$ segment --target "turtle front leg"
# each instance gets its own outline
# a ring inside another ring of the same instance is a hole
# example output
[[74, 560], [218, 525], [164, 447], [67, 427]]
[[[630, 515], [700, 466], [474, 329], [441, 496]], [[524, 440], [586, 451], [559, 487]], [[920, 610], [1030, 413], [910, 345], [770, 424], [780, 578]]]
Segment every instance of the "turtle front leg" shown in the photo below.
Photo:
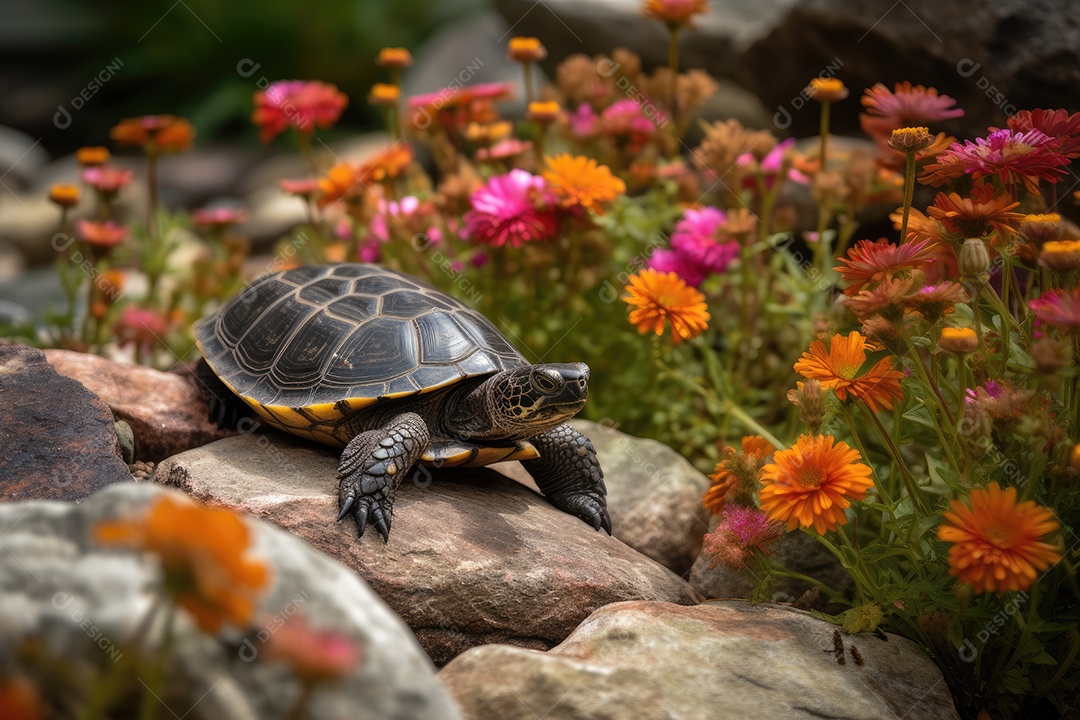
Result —
[[606, 502], [606, 489], [603, 479], [603, 473], [596, 456], [596, 452], [590, 440], [567, 423], [530, 439], [539, 452], [540, 458], [522, 461], [523, 466], [532, 475], [538, 487], [549, 501], [558, 508], [582, 519], [597, 530], [603, 529], [611, 535], [611, 525]]
[[430, 439], [430, 433], [424, 420], [416, 413], [401, 413], [379, 429], [363, 432], [352, 439], [342, 453], [338, 472], [340, 509], [338, 517], [339, 521], [351, 512], [356, 518], [359, 535], [362, 538], [369, 520], [386, 542], [391, 528], [394, 497], [397, 485], [422, 454]]

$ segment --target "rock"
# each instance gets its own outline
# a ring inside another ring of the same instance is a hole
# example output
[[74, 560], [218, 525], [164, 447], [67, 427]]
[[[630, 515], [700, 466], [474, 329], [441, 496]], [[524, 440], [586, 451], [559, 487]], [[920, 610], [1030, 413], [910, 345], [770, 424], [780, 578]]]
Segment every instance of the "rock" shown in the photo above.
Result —
[[537, 494], [488, 470], [441, 471], [433, 483], [426, 469], [403, 481], [397, 493], [390, 541], [387, 545], [371, 530], [359, 541], [353, 521], [336, 523], [338, 452], [278, 434], [257, 434], [230, 438], [172, 457], [158, 465], [153, 480], [185, 490], [198, 499], [247, 512], [285, 528], [357, 572], [405, 620], [434, 661], [441, 665], [467, 648], [486, 643], [505, 642], [543, 650], [563, 640], [593, 609], [627, 599], [647, 599], [686, 604], [697, 602], [697, 594], [676, 575], [613, 538], [597, 532], [577, 518], [555, 509]]
[[3, 176], [3, 182], [9, 186], [13, 183], [20, 183], [25, 186], [34, 175], [50, 159], [40, 140], [20, 130], [0, 125], [0, 172]]
[[79, 500], [112, 483], [132, 479], [122, 459], [112, 414], [107, 406], [79, 383], [59, 375], [40, 350], [18, 345], [0, 345], [0, 496], [0, 501], [48, 499]]
[[[785, 534], [770, 547], [773, 553], [773, 559], [785, 568], [815, 578], [842, 595], [854, 585], [851, 577], [838, 560], [810, 535], [802, 532], [790, 532]], [[748, 572], [732, 570], [721, 563], [709, 569], [711, 558], [702, 553], [695, 561], [688, 578], [691, 585], [706, 598], [749, 598], [755, 586], [754, 580]], [[775, 602], [793, 602], [812, 586], [808, 583], [788, 578], [775, 577], [770, 598]], [[715, 528], [720, 516], [714, 516], [709, 529]]]
[[623, 542], [679, 574], [686, 574], [700, 551], [703, 534], [708, 531], [708, 514], [702, 505], [702, 497], [710, 485], [709, 479], [671, 448], [655, 440], [630, 436], [611, 427], [577, 419], [573, 425], [592, 440], [605, 473], [613, 532]]
[[[709, 515], [702, 505], [702, 497], [710, 485], [710, 480], [673, 449], [655, 440], [627, 435], [610, 426], [583, 420], [574, 420], [570, 423], [593, 442], [604, 472], [614, 536], [636, 550], [683, 576], [687, 574], [699, 554], [703, 536], [709, 529]], [[535, 490], [535, 484], [519, 462], [497, 464], [492, 468]]]
[[207, 404], [194, 376], [189, 373], [167, 373], [137, 365], [116, 362], [90, 354], [50, 348], [44, 355], [60, 374], [79, 381], [108, 405], [117, 419], [127, 422], [135, 436], [135, 459], [157, 462], [171, 455], [235, 434], [221, 429], [209, 421]]
[[115, 423], [115, 431], [117, 435], [120, 447], [122, 459], [129, 465], [135, 461], [135, 441], [134, 434], [130, 426], [126, 421], [120, 420]]
[[[875, 0], [799, 0], [770, 31], [748, 43], [736, 78], [758, 94], [771, 112], [781, 112], [780, 121], [793, 135], [815, 134], [819, 119], [818, 105], [797, 100], [810, 78], [824, 72], [838, 75], [851, 90], [851, 97], [832, 110], [832, 131], [849, 134], [858, 131], [859, 95], [878, 81], [890, 86], [901, 80], [932, 86], [957, 100], [966, 117], [933, 128], [966, 137], [985, 135], [987, 124], [1003, 126], [1007, 116], [1021, 109], [1065, 107], [1071, 111], [1080, 109], [1073, 90], [1080, 82], [1080, 6], [1070, 0], [1004, 0], [997, 2], [910, 0], [892, 5]], [[790, 124], [781, 111], [782, 107], [790, 117]]]
[[16, 323], [32, 321], [34, 315], [50, 309], [61, 313], [67, 308], [63, 290], [59, 276], [54, 267], [48, 266], [26, 269], [8, 283], [0, 283], [0, 316]]
[[3, 210], [0, 214], [0, 238], [17, 247], [24, 259], [31, 265], [43, 263], [56, 258], [57, 254], [50, 241], [59, 228], [59, 213], [55, 205], [50, 202], [46, 195], [18, 191], [9, 188], [10, 192], [5, 191], [1, 201]]
[[835, 626], [793, 608], [728, 601], [686, 607], [654, 602], [625, 602], [599, 608], [560, 645], [544, 654], [501, 644], [475, 648], [457, 657], [438, 674], [468, 719], [532, 720], [543, 715], [546, 720], [692, 718], [758, 718], [766, 716], [794, 720], [815, 718], [937, 720], [959, 719], [942, 674], [916, 643], [893, 635], [885, 642], [870, 634], [844, 638], [847, 645], [855, 643], [865, 662], [838, 664], [831, 651]]
[[[338, 684], [316, 690], [306, 717], [342, 719], [363, 716], [402, 720], [451, 720], [460, 716], [434, 676], [432, 666], [400, 619], [354, 574], [297, 539], [266, 524], [249, 519], [256, 553], [269, 562], [273, 584], [257, 604], [258, 632], [246, 637], [235, 630], [226, 630], [222, 640], [200, 633], [182, 610], [177, 617], [177, 630], [166, 665], [168, 676], [161, 699], [172, 715], [190, 720], [283, 718], [300, 692], [300, 682], [284, 667], [261, 661], [259, 638], [272, 635], [291, 614], [300, 612], [312, 627], [339, 632], [360, 646], [364, 661]], [[155, 562], [128, 551], [104, 551], [91, 543], [88, 530], [100, 521], [136, 513], [155, 499], [172, 493], [155, 485], [126, 483], [110, 487], [78, 505], [35, 502], [0, 506], [0, 532], [7, 551], [0, 558], [0, 665], [15, 666], [20, 646], [35, 648], [39, 662], [20, 662], [21, 670], [43, 687], [50, 702], [66, 708], [83, 706], [90, 682], [55, 682], [56, 672], [77, 671], [79, 680], [101, 679], [122, 656], [135, 657], [127, 643], [158, 594], [159, 571]], [[127, 674], [132, 689], [125, 699], [137, 703], [143, 689]], [[159, 633], [149, 633], [151, 647], [158, 644]]]

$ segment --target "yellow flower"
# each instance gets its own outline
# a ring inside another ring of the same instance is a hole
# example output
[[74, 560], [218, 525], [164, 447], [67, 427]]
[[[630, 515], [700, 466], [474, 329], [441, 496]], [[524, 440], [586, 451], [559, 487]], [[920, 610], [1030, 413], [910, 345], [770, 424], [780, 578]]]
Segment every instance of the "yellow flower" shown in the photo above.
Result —
[[509, 58], [516, 61], [525, 63], [541, 61], [547, 57], [547, 53], [546, 49], [539, 39], [534, 37], [517, 36], [510, 39], [508, 46], [508, 54]]
[[526, 115], [527, 119], [531, 121], [543, 124], [547, 124], [552, 122], [558, 118], [560, 110], [559, 103], [554, 101], [535, 101], [528, 104]]
[[1062, 556], [1059, 548], [1041, 540], [1045, 536], [1061, 527], [1050, 510], [1030, 500], [1017, 503], [1017, 488], [1010, 487], [1004, 490], [995, 482], [982, 489], [973, 489], [968, 504], [958, 500], [951, 503], [950, 510], [943, 514], [943, 522], [938, 531], [938, 540], [953, 543], [949, 553], [950, 573], [963, 582], [971, 584], [976, 593], [988, 591], [1000, 593], [1027, 590], [1040, 572], [1054, 564]]
[[931, 141], [928, 127], [904, 127], [893, 130], [890, 138], [887, 142], [889, 147], [900, 152], [907, 152], [914, 153], [925, 149]]
[[636, 308], [630, 312], [630, 322], [636, 325], [642, 334], [652, 330], [657, 335], [661, 335], [667, 323], [671, 323], [673, 344], [696, 337], [706, 329], [710, 318], [704, 296], [696, 289], [689, 286], [675, 272], [663, 273], [650, 269], [646, 269], [630, 277], [630, 282], [625, 288], [629, 294], [623, 301]]
[[837, 102], [848, 97], [849, 91], [841, 80], [837, 78], [813, 78], [806, 89], [806, 93], [812, 98], [820, 102]]
[[242, 626], [252, 619], [256, 596], [268, 585], [269, 571], [265, 564], [246, 557], [251, 535], [243, 519], [228, 510], [204, 508], [186, 500], [164, 495], [152, 505], [143, 516], [130, 519], [102, 522], [95, 527], [94, 536], [99, 543], [138, 549], [158, 556], [164, 571], [166, 592], [182, 607], [188, 611], [203, 632], [216, 632], [226, 623]]
[[110, 159], [110, 152], [106, 147], [98, 146], [88, 146], [79, 148], [76, 152], [76, 159], [81, 166], [88, 167], [103, 165]]
[[49, 194], [49, 199], [53, 202], [62, 207], [70, 207], [78, 204], [79, 200], [79, 190], [78, 186], [67, 184], [55, 184], [50, 187]]
[[572, 207], [579, 206], [584, 209], [591, 209], [600, 214], [604, 213], [600, 204], [610, 202], [626, 190], [625, 183], [613, 175], [607, 166], [598, 165], [596, 160], [583, 156], [572, 156], [568, 154], [561, 154], [554, 157], [545, 157], [547, 168], [542, 174], [550, 189], [559, 199], [563, 207]]
[[794, 447], [776, 452], [773, 463], [765, 465], [762, 470], [762, 486], [759, 497], [762, 509], [766, 511], [770, 519], [786, 523], [789, 531], [799, 526], [808, 527], [813, 526], [820, 535], [847, 522], [844, 512], [852, 500], [862, 500], [873, 483], [870, 467], [862, 463], [860, 453], [830, 436], [804, 436], [800, 437]]
[[939, 346], [944, 350], [958, 354], [964, 354], [972, 352], [978, 347], [978, 342], [977, 335], [973, 329], [969, 328], [947, 327], [943, 327], [940, 334], [939, 341]]
[[368, 99], [369, 104], [376, 106], [387, 106], [392, 107], [396, 106], [400, 98], [401, 93], [399, 85], [384, 83], [375, 83], [369, 92]]
[[405, 48], [399, 48], [385, 47], [380, 50], [376, 60], [377, 65], [384, 68], [399, 69], [407, 67], [412, 65], [413, 59], [409, 50]]
[[1039, 256], [1039, 265], [1054, 270], [1064, 271], [1073, 270], [1080, 268], [1080, 240], [1060, 240], [1046, 242], [1043, 246]]

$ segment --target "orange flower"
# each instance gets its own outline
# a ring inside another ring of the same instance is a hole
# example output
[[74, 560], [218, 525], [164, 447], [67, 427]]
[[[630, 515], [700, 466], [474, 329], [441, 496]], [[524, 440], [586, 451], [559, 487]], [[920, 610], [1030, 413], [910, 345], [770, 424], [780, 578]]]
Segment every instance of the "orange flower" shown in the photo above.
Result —
[[55, 184], [50, 187], [49, 194], [49, 199], [53, 202], [62, 207], [70, 207], [79, 203], [79, 190], [78, 186], [67, 184]]
[[1016, 232], [1026, 215], [1010, 211], [1020, 205], [1005, 195], [998, 196], [993, 186], [988, 184], [977, 184], [972, 188], [971, 198], [962, 198], [958, 193], [940, 193], [936, 196], [934, 204], [927, 208], [928, 214], [939, 221], [946, 230], [961, 237], [982, 237], [993, 231], [1002, 234]]
[[250, 533], [243, 519], [228, 510], [203, 508], [185, 499], [165, 496], [158, 499], [142, 517], [99, 523], [94, 530], [95, 539], [102, 544], [135, 548], [156, 555], [162, 563], [165, 589], [181, 607], [185, 608], [204, 632], [215, 633], [226, 623], [242, 626], [252, 618], [256, 596], [268, 584], [269, 572], [265, 564], [246, 557], [250, 542]]
[[339, 633], [314, 630], [300, 614], [291, 616], [273, 632], [266, 644], [266, 656], [270, 659], [280, 661], [290, 666], [295, 674], [308, 685], [341, 678], [349, 674], [362, 658], [362, 651], [346, 636]]
[[380, 83], [375, 83], [369, 92], [368, 99], [369, 104], [376, 106], [380, 106], [395, 107], [400, 99], [401, 92], [399, 86], [394, 84]]
[[528, 104], [526, 115], [527, 119], [531, 121], [543, 124], [547, 124], [552, 122], [558, 118], [560, 111], [559, 103], [555, 101], [535, 101]]
[[663, 22], [674, 28], [691, 22], [694, 15], [707, 13], [707, 0], [646, 0], [642, 9], [645, 16], [651, 19], [655, 19]]
[[518, 36], [510, 39], [508, 45], [508, 57], [512, 60], [524, 63], [539, 62], [547, 57], [547, 51], [543, 44], [535, 37]]
[[819, 102], [837, 102], [849, 97], [849, 91], [841, 80], [837, 78], [813, 78], [810, 82], [806, 89], [806, 94]]
[[863, 289], [857, 295], [844, 298], [845, 303], [862, 322], [877, 314], [890, 322], [898, 322], [902, 319], [917, 278], [911, 277], [892, 277], [879, 282], [870, 289]]
[[978, 348], [978, 340], [976, 332], [972, 329], [967, 327], [942, 327], [939, 338], [939, 346], [946, 351], [960, 354], [964, 354], [972, 352]]
[[366, 164], [358, 164], [340, 163], [330, 168], [325, 177], [318, 180], [318, 187], [322, 194], [319, 199], [318, 204], [324, 207], [340, 200], [351, 201], [359, 200], [367, 190], [369, 184], [375, 181], [371, 166]]
[[749, 492], [756, 488], [758, 480], [758, 472], [765, 459], [775, 451], [773, 445], [761, 436], [743, 436], [741, 443], [741, 453], [730, 446], [724, 449], [725, 459], [717, 465], [713, 474], [709, 476], [713, 484], [706, 492], [703, 501], [703, 506], [714, 514], [720, 513], [729, 498], [748, 504], [753, 500], [748, 497], [736, 497], [745, 493], [730, 492], [740, 485], [746, 485]]
[[848, 336], [834, 335], [827, 351], [822, 340], [813, 340], [808, 351], [794, 364], [794, 370], [804, 377], [818, 380], [823, 387], [832, 389], [840, 400], [846, 400], [848, 394], [865, 402], [872, 412], [893, 408], [893, 399], [903, 399], [903, 393], [899, 381], [903, 373], [892, 368], [890, 358], [884, 358], [860, 376], [859, 372], [866, 360], [866, 337], [853, 330]]
[[79, 241], [95, 248], [107, 249], [115, 246], [122, 242], [128, 235], [128, 229], [111, 221], [102, 221], [78, 220], [75, 224], [76, 235]]
[[373, 160], [368, 163], [372, 177], [376, 181], [380, 182], [386, 179], [392, 179], [402, 176], [413, 161], [414, 155], [410, 145], [403, 143], [395, 143]]
[[651, 330], [661, 336], [666, 324], [671, 322], [673, 344], [696, 337], [706, 329], [710, 318], [703, 294], [688, 285], [674, 272], [663, 273], [650, 269], [646, 269], [630, 277], [630, 284], [625, 287], [630, 296], [623, 298], [624, 302], [637, 308], [630, 311], [630, 322], [636, 325], [642, 334]]
[[543, 176], [551, 190], [558, 196], [563, 207], [579, 206], [585, 209], [593, 209], [599, 214], [604, 213], [600, 204], [614, 200], [617, 195], [626, 191], [625, 183], [613, 175], [607, 166], [598, 165], [596, 160], [583, 156], [572, 156], [568, 154], [561, 154], [554, 157], [545, 157], [548, 169], [543, 172]]
[[170, 115], [159, 115], [125, 119], [111, 129], [110, 136], [118, 145], [141, 145], [148, 154], [187, 151], [191, 146], [195, 133], [194, 129], [188, 120]]
[[861, 239], [849, 250], [846, 258], [837, 258], [842, 265], [834, 268], [851, 285], [843, 292], [850, 296], [855, 295], [867, 285], [899, 275], [908, 275], [912, 269], [922, 269], [934, 259], [933, 249], [928, 242], [911, 242], [900, 245], [895, 245], [883, 240], [876, 242]]
[[841, 441], [837, 443], [832, 436], [813, 436], [803, 435], [793, 448], [776, 452], [773, 464], [766, 464], [762, 470], [762, 487], [759, 494], [762, 509], [766, 511], [770, 519], [786, 523], [789, 531], [799, 526], [812, 527], [821, 534], [847, 522], [844, 512], [852, 500], [862, 500], [873, 483], [870, 467], [862, 463], [860, 453]]
[[409, 50], [405, 48], [399, 48], [385, 47], [380, 50], [376, 60], [377, 65], [384, 68], [397, 69], [401, 69], [412, 65], [413, 59]]
[[969, 506], [958, 500], [951, 503], [950, 510], [943, 513], [943, 522], [938, 531], [938, 540], [954, 543], [949, 552], [950, 573], [963, 582], [971, 584], [977, 593], [988, 591], [999, 593], [1028, 590], [1040, 571], [1047, 569], [1061, 557], [1061, 549], [1041, 540], [1046, 534], [1056, 531], [1060, 526], [1050, 510], [1030, 500], [1017, 503], [1017, 488], [1011, 487], [1002, 490], [995, 481], [985, 488], [971, 490]]
[[45, 717], [45, 709], [38, 689], [27, 677], [20, 675], [16, 675], [0, 680], [0, 718], [7, 720], [39, 720]]
[[103, 165], [109, 160], [110, 156], [109, 150], [105, 147], [99, 146], [88, 146], [79, 148], [76, 152], [76, 157], [77, 161], [81, 166], [88, 167]]

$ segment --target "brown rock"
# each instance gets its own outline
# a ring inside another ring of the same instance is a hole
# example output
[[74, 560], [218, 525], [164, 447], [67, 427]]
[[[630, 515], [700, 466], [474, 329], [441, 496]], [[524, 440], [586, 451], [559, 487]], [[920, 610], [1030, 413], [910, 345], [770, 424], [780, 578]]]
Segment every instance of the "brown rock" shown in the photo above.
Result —
[[681, 604], [697, 603], [698, 595], [681, 578], [617, 540], [552, 507], [541, 496], [489, 470], [438, 472], [433, 482], [425, 472], [404, 480], [398, 491], [389, 543], [385, 545], [373, 530], [358, 541], [354, 522], [336, 523], [338, 454], [282, 435], [260, 434], [226, 439], [170, 458], [157, 467], [154, 480], [183, 489], [204, 502], [235, 508], [277, 524], [356, 571], [405, 620], [436, 664], [443, 664], [467, 648], [500, 641], [542, 650], [561, 642], [593, 610], [613, 602], [634, 599], [660, 600]]
[[499, 644], [475, 648], [454, 659], [438, 674], [467, 719], [546, 720], [693, 718], [755, 719], [764, 717], [792, 719], [833, 718], [868, 720], [903, 717], [912, 720], [956, 720], [958, 716], [942, 674], [917, 643], [892, 635], [887, 642], [865, 634], [856, 641], [862, 664], [850, 661], [840, 666], [831, 651], [835, 626], [801, 611], [777, 605], [724, 601], [686, 607], [654, 602], [625, 602], [599, 608], [561, 644], [545, 654]]
[[40, 350], [18, 345], [0, 345], [0, 501], [42, 499], [79, 500], [114, 482], [132, 479], [121, 457], [112, 414], [107, 406], [79, 383], [58, 374], [48, 363]]
[[140, 366], [115, 362], [95, 355], [51, 348], [44, 353], [59, 373], [80, 382], [97, 395], [111, 408], [117, 419], [126, 421], [131, 427], [135, 437], [135, 459], [144, 461], [157, 462], [171, 455], [235, 434], [220, 429], [209, 421], [206, 401], [191, 373], [167, 373]]

